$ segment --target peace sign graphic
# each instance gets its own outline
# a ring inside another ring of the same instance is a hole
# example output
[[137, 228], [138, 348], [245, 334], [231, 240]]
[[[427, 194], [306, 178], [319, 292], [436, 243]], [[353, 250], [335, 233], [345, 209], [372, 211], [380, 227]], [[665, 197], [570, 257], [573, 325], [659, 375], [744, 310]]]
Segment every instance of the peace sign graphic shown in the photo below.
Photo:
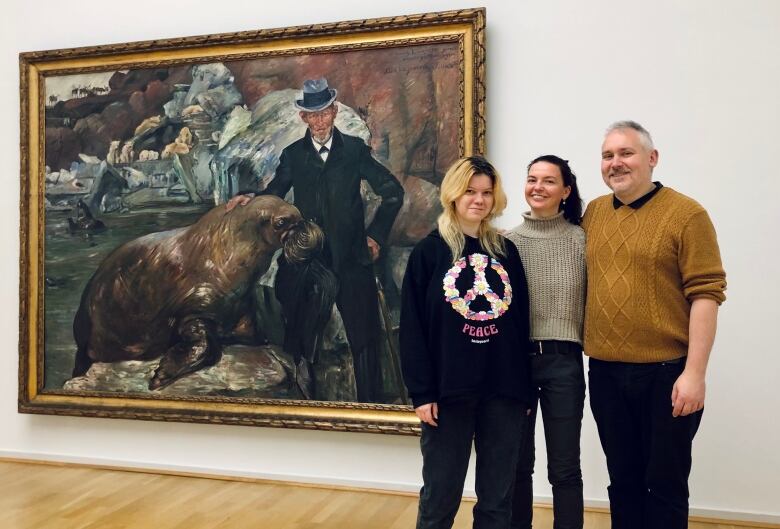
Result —
[[[483, 254], [475, 253], [468, 257], [469, 264], [475, 272], [474, 283], [464, 296], [460, 298], [460, 293], [455, 283], [462, 271], [466, 266], [466, 257], [461, 257], [445, 275], [443, 282], [443, 288], [446, 301], [450, 303], [454, 310], [461, 314], [464, 318], [469, 320], [484, 321], [498, 318], [505, 313], [511, 303], [512, 297], [512, 291], [507, 272], [500, 262]], [[504, 287], [504, 295], [502, 299], [494, 293], [487, 281], [485, 273], [488, 264], [499, 275]], [[489, 302], [491, 310], [475, 312], [469, 308], [472, 301], [481, 295]]]

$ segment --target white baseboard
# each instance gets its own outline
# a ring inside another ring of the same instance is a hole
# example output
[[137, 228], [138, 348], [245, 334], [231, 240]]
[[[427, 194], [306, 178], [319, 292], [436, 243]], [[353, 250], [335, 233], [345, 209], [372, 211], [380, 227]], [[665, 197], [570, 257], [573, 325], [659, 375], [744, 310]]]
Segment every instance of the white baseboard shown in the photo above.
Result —
[[[776, 514], [749, 512], [690, 507], [688, 516], [727, 521], [744, 522], [753, 522], [780, 525], [780, 514]], [[584, 499], [585, 508], [609, 509], [609, 504], [608, 500]], [[538, 496], [534, 495], [534, 504], [542, 504], [552, 506], [553, 501], [552, 496]]]
[[[93, 457], [82, 457], [59, 454], [30, 452], [7, 450], [0, 450], [0, 459], [38, 461], [43, 462], [82, 465], [140, 471], [172, 473], [217, 478], [221, 477], [290, 482], [311, 485], [367, 489], [389, 492], [415, 493], [419, 492], [419, 484], [409, 483], [330, 478], [305, 475], [240, 471], [208, 467], [173, 465]], [[690, 516], [729, 521], [754, 522], [780, 525], [780, 514], [735, 511], [691, 507]], [[608, 500], [585, 499], [585, 507], [605, 509], [609, 507]], [[552, 505], [552, 496], [534, 496], [534, 503]], [[473, 489], [464, 489], [464, 498], [475, 499], [475, 493]]]

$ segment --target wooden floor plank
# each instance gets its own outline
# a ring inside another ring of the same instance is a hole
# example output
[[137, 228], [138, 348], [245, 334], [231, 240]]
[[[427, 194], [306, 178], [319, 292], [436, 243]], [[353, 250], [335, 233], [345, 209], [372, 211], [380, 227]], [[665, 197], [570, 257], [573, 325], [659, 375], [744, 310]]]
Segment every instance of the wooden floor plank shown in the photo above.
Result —
[[[414, 527], [417, 513], [417, 496], [352, 490], [342, 490], [246, 480], [236, 481], [90, 468], [78, 466], [36, 464], [0, 460], [0, 527], [4, 529], [177, 529], [405, 529]], [[688, 529], [736, 529], [780, 527], [768, 524], [745, 524], [691, 521]], [[585, 515], [585, 529], [609, 529], [608, 513], [588, 511]], [[464, 501], [455, 519], [454, 529], [471, 528], [473, 501]], [[535, 509], [534, 528], [543, 529], [552, 527], [552, 510], [544, 507]]]

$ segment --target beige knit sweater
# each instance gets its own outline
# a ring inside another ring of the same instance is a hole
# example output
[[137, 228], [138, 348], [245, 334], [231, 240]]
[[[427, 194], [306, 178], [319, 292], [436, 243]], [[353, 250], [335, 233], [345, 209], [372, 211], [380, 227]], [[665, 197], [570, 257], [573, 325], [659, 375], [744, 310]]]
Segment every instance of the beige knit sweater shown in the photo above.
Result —
[[530, 213], [525, 213], [523, 223], [504, 234], [517, 246], [525, 271], [529, 290], [531, 322], [531, 339], [536, 340], [559, 340], [583, 343], [582, 336], [585, 291], [585, 237], [583, 229], [570, 223], [560, 214], [544, 220], [531, 218]]
[[585, 321], [585, 353], [596, 359], [639, 363], [658, 362], [687, 355], [689, 316], [691, 300], [701, 297], [710, 298], [720, 303], [724, 301], [726, 282], [714, 228], [707, 213], [698, 203], [668, 187], [662, 187], [654, 197], [638, 209], [623, 206], [614, 209], [611, 195], [599, 197], [588, 205], [583, 222], [587, 238], [586, 256], [588, 273], [587, 303]]

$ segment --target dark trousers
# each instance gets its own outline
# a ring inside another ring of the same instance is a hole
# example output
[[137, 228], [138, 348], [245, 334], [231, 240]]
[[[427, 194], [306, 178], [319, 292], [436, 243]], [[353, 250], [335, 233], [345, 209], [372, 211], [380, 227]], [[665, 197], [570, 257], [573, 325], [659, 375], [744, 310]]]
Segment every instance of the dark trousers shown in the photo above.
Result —
[[372, 265], [363, 266], [356, 263], [351, 266], [343, 266], [337, 275], [339, 282], [339, 290], [335, 301], [342, 318], [352, 354], [358, 402], [382, 402], [383, 384], [379, 357], [380, 351], [380, 342], [383, 338], [380, 319], [377, 285]]
[[439, 404], [438, 427], [422, 424], [421, 450], [423, 457], [423, 485], [420, 494], [417, 529], [450, 529], [460, 504], [473, 441], [476, 452], [476, 486], [477, 502], [473, 510], [473, 528], [478, 529], [505, 529], [509, 526], [511, 514], [511, 491], [518, 451], [523, 433], [527, 405], [516, 400], [499, 397], [465, 399], [455, 402]]
[[[580, 437], [584, 403], [585, 387], [582, 352], [579, 344], [571, 342], [557, 342], [565, 349], [561, 352], [553, 352], [533, 355], [531, 361], [533, 385], [537, 387], [542, 415], [548, 463], [548, 478], [553, 491], [554, 529], [581, 529], [583, 525], [583, 486], [580, 462]], [[534, 433], [537, 407], [534, 406], [528, 420], [528, 431], [524, 437], [524, 444], [521, 448], [517, 467], [512, 509], [511, 529], [528, 529], [532, 528], [533, 498], [532, 476], [535, 460]]]
[[684, 359], [676, 362], [643, 364], [589, 360], [590, 403], [606, 458], [610, 482], [608, 489], [613, 529], [685, 529], [688, 521], [688, 479], [691, 467], [692, 442], [701, 421], [702, 411], [683, 417], [672, 417], [671, 397], [673, 385], [685, 367]]
[[[342, 320], [352, 356], [357, 402], [381, 402], [383, 395], [383, 383], [380, 360], [381, 343], [385, 336], [380, 323], [379, 300], [376, 280], [372, 265], [345, 264], [337, 274], [333, 271], [328, 259], [319, 258], [318, 263], [322, 271], [307, 275], [313, 269], [289, 263], [283, 256], [278, 259], [278, 269], [275, 287], [277, 300], [281, 303], [286, 327], [284, 339], [285, 352], [292, 354], [297, 366], [302, 355], [308, 361], [303, 364], [308, 370], [312, 369], [310, 363], [316, 362], [318, 345], [321, 341], [325, 326], [331, 315], [331, 306], [324, 303], [329, 298], [323, 294], [310, 294], [306, 289], [322, 292], [334, 289], [335, 302]], [[306, 386], [304, 394], [307, 399], [321, 393], [310, 381], [312, 377], [307, 372], [298, 383]], [[320, 326], [309, 320], [324, 318]], [[263, 313], [262, 318], [267, 319]]]

